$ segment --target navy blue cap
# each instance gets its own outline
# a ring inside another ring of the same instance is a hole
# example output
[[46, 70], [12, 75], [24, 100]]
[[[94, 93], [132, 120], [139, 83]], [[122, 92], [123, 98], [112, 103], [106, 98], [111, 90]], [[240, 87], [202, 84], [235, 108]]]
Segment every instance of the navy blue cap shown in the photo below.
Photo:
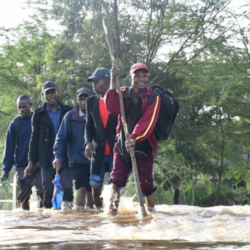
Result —
[[89, 96], [92, 95], [91, 91], [87, 88], [85, 87], [83, 87], [77, 90], [77, 97], [78, 97], [83, 94], [85, 94]]
[[46, 81], [48, 82], [43, 83], [42, 88], [42, 92], [52, 89], [57, 89], [57, 88], [54, 82], [50, 81]]
[[106, 68], [102, 67], [97, 69], [96, 69], [92, 76], [87, 79], [87, 82], [95, 81], [99, 80], [103, 78], [109, 78], [110, 80], [110, 70]]

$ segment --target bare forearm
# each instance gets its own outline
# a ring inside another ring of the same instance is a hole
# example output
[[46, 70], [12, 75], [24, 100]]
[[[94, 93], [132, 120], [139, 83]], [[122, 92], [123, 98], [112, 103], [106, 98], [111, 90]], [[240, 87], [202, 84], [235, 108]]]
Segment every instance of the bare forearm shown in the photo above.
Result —
[[116, 67], [112, 67], [111, 72], [110, 88], [111, 89], [116, 89], [116, 77], [120, 76], [119, 75], [119, 69]]
[[29, 164], [34, 165], [34, 161], [33, 160], [29, 160]]
[[116, 77], [115, 77], [111, 75], [110, 84], [110, 89], [115, 89], [116, 87]]

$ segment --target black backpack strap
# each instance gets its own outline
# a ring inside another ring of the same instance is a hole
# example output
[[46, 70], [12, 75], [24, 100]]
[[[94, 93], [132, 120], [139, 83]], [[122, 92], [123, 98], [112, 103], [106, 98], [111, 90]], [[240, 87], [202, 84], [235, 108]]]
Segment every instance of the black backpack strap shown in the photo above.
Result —
[[18, 136], [18, 132], [20, 125], [20, 121], [21, 117], [19, 116], [18, 116], [14, 118], [13, 123], [15, 130], [15, 149], [17, 155]]
[[128, 98], [129, 100], [129, 92], [130, 94], [129, 88], [126, 88], [126, 89], [123, 96], [123, 100], [126, 101]]
[[123, 101], [125, 109], [126, 109], [127, 105], [128, 107], [129, 95], [130, 93], [129, 88], [126, 88], [125, 92], [123, 96]]
[[[69, 121], [71, 123], [72, 117], [73, 117], [75, 111], [72, 111], [73, 112], [69, 111], [69, 112], [72, 112], [68, 114], [69, 117], [68, 117], [69, 118]], [[71, 136], [72, 133], [72, 128], [70, 129], [70, 133], [68, 134], [68, 136]], [[79, 109], [80, 109], [80, 106]], [[79, 112], [79, 110], [78, 111]], [[71, 127], [71, 126], [70, 126]]]
[[150, 95], [149, 96], [147, 102], [147, 106], [149, 106], [155, 99], [159, 94], [160, 93], [157, 93], [154, 89], [154, 92]]
[[157, 85], [157, 84], [150, 87], [153, 89], [158, 93], [164, 93], [165, 91], [165, 90], [161, 85]]
[[151, 89], [155, 90], [154, 91], [149, 97], [147, 103], [147, 105], [151, 104], [156, 97], [161, 95], [165, 93], [165, 89], [160, 85], [155, 85], [151, 86]]

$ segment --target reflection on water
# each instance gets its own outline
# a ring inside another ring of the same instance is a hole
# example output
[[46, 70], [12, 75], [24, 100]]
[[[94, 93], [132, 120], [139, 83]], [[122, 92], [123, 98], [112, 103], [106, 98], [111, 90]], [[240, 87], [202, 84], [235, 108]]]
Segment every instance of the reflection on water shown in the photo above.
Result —
[[61, 250], [98, 250], [102, 249], [111, 250], [133, 250], [137, 249], [154, 250], [159, 250], [163, 249], [170, 250], [177, 250], [181, 249], [192, 250], [208, 250], [212, 249], [221, 250], [231, 250], [235, 249], [244, 250], [249, 250], [249, 245], [244, 244], [228, 243], [229, 244], [221, 243], [186, 243], [180, 242], [158, 241], [90, 241], [92, 242], [78, 243], [80, 242], [56, 243], [49, 243], [35, 244], [29, 245], [31, 244], [25, 244], [14, 246], [6, 246], [0, 247], [1, 250], [17, 249], [34, 250], [48, 250], [52, 249]]
[[119, 217], [111, 217], [104, 213], [100, 214], [90, 210], [82, 212], [75, 211], [65, 212], [54, 210], [43, 209], [28, 212], [18, 209], [11, 211], [0, 211], [0, 249], [60, 249], [64, 250], [93, 249], [199, 249], [250, 249], [250, 206], [233, 206], [229, 207], [221, 206], [205, 208], [192, 206], [176, 205], [160, 205], [156, 206], [156, 211], [148, 217], [142, 220], [138, 216], [138, 204], [132, 202], [132, 199], [127, 199], [122, 204]]

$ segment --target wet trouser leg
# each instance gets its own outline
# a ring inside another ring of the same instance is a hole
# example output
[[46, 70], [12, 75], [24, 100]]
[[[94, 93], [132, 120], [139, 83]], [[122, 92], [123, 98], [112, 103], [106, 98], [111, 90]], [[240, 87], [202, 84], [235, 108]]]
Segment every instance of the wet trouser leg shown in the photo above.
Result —
[[[46, 167], [41, 169], [42, 171], [42, 179], [43, 189], [44, 193], [43, 204], [45, 208], [51, 208], [52, 206], [52, 200], [54, 188], [54, 184], [52, 182], [55, 177], [56, 173], [56, 171], [53, 167], [51, 162]], [[60, 183], [62, 186], [64, 194], [63, 199], [63, 201], [72, 202], [73, 200], [73, 182], [71, 174], [67, 164], [63, 163], [61, 168], [59, 172], [60, 178]]]
[[[22, 168], [16, 168], [16, 193], [18, 193], [19, 192], [21, 187], [19, 186], [18, 182], [22, 179], [24, 178], [24, 171], [26, 167]], [[30, 194], [27, 199], [22, 203], [17, 202], [17, 209], [20, 205], [21, 207], [21, 208], [25, 210], [29, 210], [29, 204]], [[30, 193], [31, 195], [31, 192]]]
[[55, 177], [56, 172], [51, 163], [44, 168], [41, 168], [42, 179], [43, 191], [44, 191], [43, 204], [45, 208], [51, 208], [52, 206], [52, 201], [54, 186], [52, 182], [52, 181]]
[[[21, 204], [22, 209], [27, 210], [29, 210], [29, 199], [31, 198], [28, 198], [22, 203]], [[31, 195], [31, 192], [30, 193]], [[29, 195], [29, 197], [30, 197], [30, 196]]]
[[93, 200], [95, 207], [98, 209], [102, 208], [102, 204], [103, 200], [101, 196], [103, 181], [104, 181], [105, 171], [106, 173], [107, 169], [110, 174], [113, 168], [113, 155], [105, 155], [102, 163], [101, 170], [99, 175], [95, 175], [91, 174], [90, 177], [90, 184], [92, 188], [92, 192]]
[[64, 193], [63, 197], [63, 201], [69, 202], [73, 202], [73, 197], [74, 199], [73, 192], [73, 180], [70, 169], [69, 168], [68, 163], [67, 165], [64, 161], [62, 165], [62, 166], [59, 172], [60, 178], [60, 182], [62, 186]]
[[35, 184], [37, 196], [39, 198], [39, 202], [38, 207], [41, 208], [43, 207], [43, 191], [42, 178], [41, 169], [37, 169], [35, 172], [36, 184]]

